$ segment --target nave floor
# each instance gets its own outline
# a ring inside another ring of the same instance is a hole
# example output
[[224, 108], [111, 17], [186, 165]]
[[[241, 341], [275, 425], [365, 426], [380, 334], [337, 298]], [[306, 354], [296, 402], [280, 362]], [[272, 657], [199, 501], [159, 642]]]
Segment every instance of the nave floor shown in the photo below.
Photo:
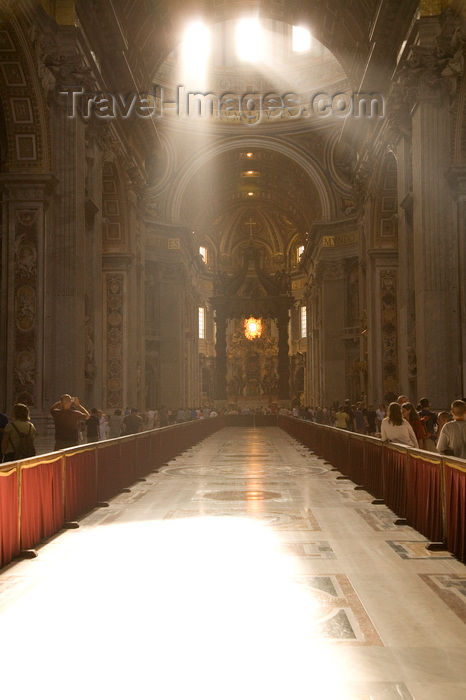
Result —
[[131, 489], [81, 520], [79, 530], [67, 530], [40, 548], [38, 559], [17, 562], [0, 572], [1, 696], [13, 700], [40, 697], [68, 699], [247, 700], [341, 699], [356, 700], [458, 700], [466, 698], [466, 568], [446, 552], [428, 552], [425, 538], [407, 526], [395, 526], [395, 515], [352, 484], [278, 428], [249, 429], [230, 428], [213, 435]]

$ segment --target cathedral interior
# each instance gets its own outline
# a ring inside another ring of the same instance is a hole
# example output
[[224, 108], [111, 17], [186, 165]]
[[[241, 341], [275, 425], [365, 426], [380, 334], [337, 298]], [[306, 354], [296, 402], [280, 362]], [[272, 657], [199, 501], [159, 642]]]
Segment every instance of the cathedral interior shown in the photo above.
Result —
[[1, 232], [0, 407], [7, 412], [16, 401], [29, 404], [35, 425], [46, 427], [49, 406], [65, 391], [107, 411], [136, 405], [140, 410], [157, 407], [302, 405], [329, 406], [347, 399], [378, 405], [404, 393], [413, 402], [426, 395], [434, 407], [443, 408], [466, 393], [466, 290], [465, 285], [466, 153], [465, 0], [203, 0], [2, 0], [0, 7], [0, 152]]

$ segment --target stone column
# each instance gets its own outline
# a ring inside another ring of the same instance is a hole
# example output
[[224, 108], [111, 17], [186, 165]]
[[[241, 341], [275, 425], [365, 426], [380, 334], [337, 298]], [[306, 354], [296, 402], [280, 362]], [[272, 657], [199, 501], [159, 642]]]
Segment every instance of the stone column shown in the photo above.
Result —
[[[345, 397], [347, 383], [346, 372], [345, 348], [341, 333], [345, 327], [345, 306], [346, 302], [345, 277], [345, 272], [343, 263], [339, 261], [328, 261], [320, 265], [319, 270], [322, 279], [321, 294], [321, 330], [322, 336], [321, 340], [323, 376], [324, 380], [322, 402], [326, 405], [331, 405], [337, 397], [341, 402]], [[357, 397], [348, 397], [352, 399]]]
[[48, 400], [45, 387], [44, 367], [49, 362], [44, 349], [45, 338], [49, 330], [47, 322], [47, 310], [44, 304], [44, 289], [47, 283], [47, 269], [44, 262], [49, 201], [56, 179], [51, 175], [1, 174], [0, 179], [0, 189], [2, 193], [3, 214], [2, 221], [2, 286], [0, 332], [5, 341], [1, 346], [2, 354], [0, 361], [2, 375], [5, 379], [1, 387], [0, 404], [9, 411], [14, 403], [19, 402], [29, 405], [40, 430], [40, 419], [46, 420], [48, 412]]
[[157, 263], [158, 281], [158, 301], [160, 310], [159, 345], [159, 367], [160, 403], [175, 409], [183, 406], [185, 396], [184, 385], [184, 377], [185, 341], [183, 324], [184, 312], [183, 306], [184, 298], [185, 272], [180, 266], [163, 263]]
[[279, 401], [288, 401], [290, 398], [290, 370], [289, 347], [289, 314], [287, 306], [279, 309], [277, 317], [277, 325], [279, 337], [278, 342], [278, 363], [279, 385], [279, 390], [278, 397]]
[[466, 284], [465, 280], [466, 260], [466, 165], [457, 165], [450, 168], [447, 172], [447, 180], [451, 188], [456, 207], [457, 263], [457, 281], [458, 313], [460, 365], [460, 386], [457, 395], [462, 397], [466, 397]]
[[414, 105], [412, 116], [413, 206], [413, 246], [416, 324], [417, 388], [419, 396], [428, 396], [433, 406], [445, 406], [458, 391], [459, 340], [456, 327], [452, 320], [458, 313], [457, 298], [452, 289], [456, 275], [456, 237], [452, 224], [452, 204], [448, 186], [444, 176], [450, 164], [450, 107], [448, 89], [435, 64], [437, 53], [436, 37], [440, 32], [437, 18], [427, 18], [419, 21], [419, 41], [421, 50], [416, 53], [411, 64], [410, 80], [407, 85], [407, 96]]
[[227, 318], [226, 309], [219, 305], [216, 310], [216, 343], [215, 347], [216, 353], [216, 369], [215, 396], [216, 400], [223, 401], [227, 401], [227, 363], [226, 340]]

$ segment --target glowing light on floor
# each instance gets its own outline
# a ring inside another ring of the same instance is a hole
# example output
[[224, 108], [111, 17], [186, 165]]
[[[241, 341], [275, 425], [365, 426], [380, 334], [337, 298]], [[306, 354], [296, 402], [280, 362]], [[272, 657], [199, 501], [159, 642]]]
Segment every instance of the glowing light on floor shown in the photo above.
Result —
[[321, 644], [313, 632], [319, 611], [314, 598], [295, 582], [296, 571], [292, 560], [281, 553], [275, 537], [266, 527], [245, 518], [197, 518], [172, 521], [131, 523], [75, 533], [66, 557], [38, 560], [34, 565], [43, 568], [40, 584], [0, 616], [2, 636], [14, 652], [3, 656], [2, 693], [9, 699], [41, 697], [43, 690], [49, 700], [88, 698], [182, 700], [199, 697], [205, 700], [244, 700], [310, 697], [322, 700], [345, 699], [338, 682], [337, 666], [328, 645]]

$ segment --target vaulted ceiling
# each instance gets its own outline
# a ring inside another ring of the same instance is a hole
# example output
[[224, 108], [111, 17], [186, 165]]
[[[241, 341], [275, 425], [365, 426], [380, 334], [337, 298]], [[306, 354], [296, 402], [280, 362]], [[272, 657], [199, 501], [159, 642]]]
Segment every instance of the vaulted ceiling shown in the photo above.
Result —
[[[154, 194], [160, 216], [167, 222], [186, 224], [199, 235], [214, 240], [218, 252], [232, 251], [247, 234], [247, 222], [255, 221], [255, 232], [268, 230], [271, 255], [286, 250], [292, 240], [301, 241], [313, 222], [343, 216], [351, 210], [351, 185], [349, 181], [351, 151], [339, 142], [344, 120], [325, 125], [300, 119], [292, 123], [245, 125], [240, 123], [199, 125], [189, 121], [163, 120], [156, 126], [165, 149], [166, 165], [155, 181]], [[114, 80], [114, 88], [123, 90], [125, 80], [128, 87], [147, 90], [165, 70], [169, 56], [181, 43], [184, 31], [191, 21], [200, 19], [210, 25], [252, 15], [306, 27], [334, 56], [344, 82], [349, 89], [383, 93], [391, 78], [403, 39], [417, 12], [417, 0], [235, 0], [114, 0], [110, 3], [93, 0], [81, 0], [83, 26], [89, 35], [99, 36], [103, 63]], [[322, 83], [335, 75], [321, 72]]]

